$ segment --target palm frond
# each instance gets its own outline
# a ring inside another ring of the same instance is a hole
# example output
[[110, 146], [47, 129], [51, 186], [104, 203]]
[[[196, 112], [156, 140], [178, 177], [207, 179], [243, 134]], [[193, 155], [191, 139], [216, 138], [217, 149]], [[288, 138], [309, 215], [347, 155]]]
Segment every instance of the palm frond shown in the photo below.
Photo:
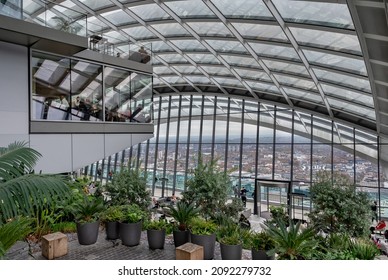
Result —
[[10, 144], [5, 149], [4, 147], [0, 148], [0, 182], [5, 182], [12, 179], [23, 175], [30, 172], [34, 167], [41, 154], [35, 150], [31, 148], [27, 147], [25, 142], [15, 142]]
[[5, 224], [0, 227], [0, 258], [2, 258], [8, 249], [12, 247], [14, 243], [15, 243], [28, 235], [32, 230], [31, 226], [32, 220], [28, 218], [20, 218], [11, 221]]
[[2, 215], [3, 221], [16, 216], [21, 215], [29, 216], [34, 214], [35, 210], [44, 207], [48, 207], [53, 205], [53, 203], [66, 198], [71, 194], [63, 176], [45, 175], [28, 174], [23, 176], [12, 179], [2, 183], [0, 181], [0, 212]]

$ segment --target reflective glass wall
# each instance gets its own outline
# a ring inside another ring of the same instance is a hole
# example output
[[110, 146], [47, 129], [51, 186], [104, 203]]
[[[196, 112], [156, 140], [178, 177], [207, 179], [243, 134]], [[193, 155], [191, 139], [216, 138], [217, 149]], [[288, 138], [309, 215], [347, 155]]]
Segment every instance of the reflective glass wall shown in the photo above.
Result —
[[[343, 174], [361, 190], [368, 192], [371, 198], [379, 201], [381, 215], [388, 218], [388, 191], [385, 173], [379, 172], [384, 163], [381, 159], [379, 164], [379, 140], [375, 135], [316, 116], [282, 107], [264, 104], [258, 102], [224, 97], [180, 95], [154, 98], [155, 118], [155, 137], [88, 167], [83, 171], [99, 180], [95, 170], [118, 171], [122, 162], [147, 171], [148, 183], [152, 190], [162, 187], [160, 178], [166, 178], [165, 185], [171, 191], [184, 189], [185, 182], [191, 175], [191, 169], [196, 166], [199, 151], [203, 154], [204, 159], [217, 159], [221, 169], [229, 170], [234, 184], [245, 188], [252, 193], [255, 185], [255, 179], [280, 180], [291, 181], [292, 193], [307, 194], [309, 187], [317, 178], [318, 172], [325, 171], [334, 176], [338, 173]], [[293, 201], [296, 210], [310, 204], [309, 200], [294, 196]]]
[[32, 120], [54, 120], [87, 121], [127, 122], [148, 123], [152, 121], [152, 76], [90, 62], [38, 52], [32, 52], [31, 64], [32, 90]]

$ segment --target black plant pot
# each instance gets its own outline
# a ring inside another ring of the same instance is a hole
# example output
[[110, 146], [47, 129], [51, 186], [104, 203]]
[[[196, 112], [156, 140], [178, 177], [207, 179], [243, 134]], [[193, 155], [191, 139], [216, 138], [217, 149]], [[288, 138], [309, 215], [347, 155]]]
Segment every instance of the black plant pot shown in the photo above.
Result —
[[140, 241], [142, 226], [142, 222], [140, 221], [136, 223], [119, 223], [119, 234], [122, 241], [122, 244], [128, 246], [134, 246], [139, 245]]
[[107, 239], [110, 240], [118, 239], [119, 237], [119, 222], [106, 222], [105, 225]]
[[88, 223], [78, 223], [76, 224], [77, 228], [77, 235], [79, 244], [84, 245], [90, 245], [96, 243], [98, 237], [99, 229], [99, 221], [94, 221], [96, 222]]
[[265, 250], [258, 250], [252, 249], [251, 252], [252, 256], [252, 260], [266, 260], [270, 259], [267, 254]]
[[149, 248], [153, 250], [158, 249], [162, 249], [164, 248], [165, 240], [165, 231], [164, 229], [162, 230], [147, 230], [147, 238], [149, 246]]
[[237, 245], [229, 245], [220, 243], [221, 255], [222, 260], [241, 260], [242, 256], [242, 246], [241, 244]]
[[216, 235], [215, 234], [209, 235], [200, 235], [192, 234], [191, 232], [191, 242], [198, 245], [203, 246], [204, 254], [204, 258], [205, 260], [209, 260], [214, 258], [214, 252], [216, 239]]
[[173, 231], [173, 235], [175, 247], [178, 247], [188, 242], [190, 242], [190, 232], [187, 230], [183, 231], [179, 231], [179, 230], [177, 231]]

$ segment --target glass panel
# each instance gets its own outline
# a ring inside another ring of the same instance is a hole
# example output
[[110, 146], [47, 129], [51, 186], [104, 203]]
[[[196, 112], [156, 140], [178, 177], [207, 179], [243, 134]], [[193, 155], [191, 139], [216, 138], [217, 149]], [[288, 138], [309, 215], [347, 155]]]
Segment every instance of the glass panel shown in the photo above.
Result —
[[291, 97], [298, 99], [305, 99], [313, 102], [322, 104], [323, 103], [322, 98], [318, 93], [312, 93], [305, 91], [294, 89], [283, 86], [283, 88], [287, 95], [288, 95]]
[[239, 66], [250, 67], [248, 68], [262, 69], [260, 65], [251, 57], [240, 56], [226, 55], [221, 55], [230, 65]]
[[[132, 113], [130, 116], [130, 121], [140, 123], [150, 123], [152, 120], [152, 77], [148, 75], [137, 73], [132, 73], [130, 77], [131, 85], [131, 105]], [[119, 113], [124, 113], [127, 107], [123, 104], [119, 110]]]
[[97, 1], [93, 0], [80, 0], [80, 2], [81, 2], [87, 6], [91, 9], [95, 11], [106, 7], [113, 6], [112, 2], [108, 0], [101, 0]]
[[154, 28], [160, 33], [164, 36], [187, 36], [190, 34], [178, 23], [167, 23], [163, 24], [155, 24], [151, 26]]
[[162, 41], [155, 41], [149, 42], [145, 41], [143, 42], [147, 45], [152, 45], [152, 50], [154, 53], [157, 52], [170, 52], [175, 50], [166, 43]]
[[248, 79], [252, 79], [256, 80], [265, 81], [272, 83], [272, 81], [268, 74], [263, 71], [242, 69], [236, 68], [235, 70], [240, 76]]
[[214, 55], [210, 54], [199, 54], [201, 53], [196, 54], [192, 54], [188, 53], [187, 55], [197, 63], [203, 64], [201, 63], [208, 64], [206, 63], [215, 64], [221, 64], [221, 63]]
[[344, 74], [342, 74], [335, 72], [326, 71], [321, 69], [315, 68], [313, 68], [314, 72], [318, 78], [320, 80], [338, 84], [364, 91], [370, 93], [371, 91], [369, 80], [361, 77], [357, 77], [351, 76]]
[[311, 155], [311, 145], [309, 144], [301, 144], [295, 143], [294, 146], [293, 167], [293, 180], [298, 181], [302, 181], [308, 182], [312, 179], [310, 177]]
[[221, 67], [213, 66], [202, 66], [200, 67], [208, 73], [208, 74], [212, 76], [213, 75], [227, 76], [231, 76], [232, 74], [228, 69], [222, 66]]
[[327, 99], [330, 105], [334, 108], [335, 108], [339, 109], [343, 111], [347, 111], [352, 113], [363, 117], [367, 117], [368, 119], [375, 120], [375, 111], [374, 109], [355, 105], [348, 102], [342, 101], [328, 97], [327, 98]]
[[[103, 100], [102, 81], [102, 66], [81, 61], [72, 60], [71, 85], [71, 89], [72, 93], [71, 98], [71, 120], [94, 121], [103, 121], [103, 109], [102, 104]], [[69, 74], [63, 84], [67, 84], [66, 80], [71, 76]]]
[[335, 170], [335, 173], [340, 174], [348, 179], [351, 184], [355, 183], [354, 182], [354, 160], [353, 149], [352, 145], [346, 146], [348, 145], [334, 145], [333, 148], [333, 170]]
[[122, 29], [122, 31], [126, 33], [130, 36], [136, 40], [152, 38], [154, 38], [156, 37], [153, 33], [143, 26], [136, 26], [138, 27], [133, 27]]
[[104, 71], [105, 93], [105, 115], [106, 121], [121, 122], [130, 122], [131, 113], [130, 94], [131, 96], [130, 85], [130, 79], [131, 73], [127, 71], [122, 70], [109, 67], [105, 67]]
[[280, 94], [280, 92], [278, 88], [274, 85], [273, 85], [266, 83], [256, 82], [250, 81], [246, 81], [246, 82], [250, 88], [251, 87], [252, 89], [270, 93]]
[[232, 1], [215, 0], [211, 2], [213, 2], [217, 7], [226, 17], [235, 18], [241, 18], [262, 19], [273, 19], [272, 15], [265, 5], [261, 0]]
[[[24, 0], [23, 2], [23, 6], [24, 20], [28, 20], [27, 14], [28, 15], [30, 15], [37, 12], [38, 10], [42, 8], [42, 5], [38, 5], [40, 4], [34, 2], [31, 0]], [[0, 10], [4, 10], [2, 9], [0, 9]]]
[[273, 170], [273, 144], [259, 144], [258, 157], [257, 173], [257, 177], [263, 179], [272, 179]]
[[110, 11], [105, 13], [103, 13], [100, 15], [115, 25], [118, 26], [126, 24], [137, 23], [137, 21], [130, 16], [125, 12], [123, 10], [119, 9], [119, 10]]
[[0, 4], [0, 15], [2, 15], [14, 18], [21, 19], [22, 19], [22, 1], [20, 0], [9, 0], [5, 1], [1, 1]]
[[267, 44], [253, 43], [251, 41], [250, 45], [253, 49], [259, 56], [272, 57], [287, 59], [298, 61], [300, 60], [298, 55], [295, 50], [291, 47], [287, 47], [272, 45]]
[[245, 54], [248, 52], [247, 51], [243, 45], [239, 42], [235, 41], [217, 40], [206, 40], [206, 41], [211, 47], [217, 51], [227, 53], [241, 53]]
[[174, 11], [175, 14], [182, 18], [215, 17], [215, 16], [207, 7], [203, 2], [194, 0], [189, 0], [187, 1], [177, 1], [165, 2], [165, 3], [170, 9]]
[[298, 43], [303, 45], [321, 48], [326, 48], [334, 50], [343, 52], [347, 52], [361, 55], [361, 48], [357, 36], [348, 34], [339, 33], [310, 29], [300, 28], [296, 28], [290, 27], [290, 29]]
[[32, 67], [32, 114], [31, 118], [34, 120], [48, 119], [46, 120], [67, 120], [71, 117], [69, 115], [70, 105], [70, 79], [67, 79], [66, 83], [63, 83], [63, 78], [67, 76], [70, 71], [70, 59], [33, 52], [31, 61]]
[[306, 90], [317, 90], [314, 82], [310, 80], [302, 79], [297, 78], [279, 74], [274, 74], [274, 75], [276, 79], [280, 84], [285, 85], [297, 87], [299, 87]]
[[312, 180], [314, 181], [317, 179], [317, 175], [321, 172], [327, 172], [331, 175], [332, 167], [332, 163], [331, 159], [332, 153], [332, 148], [330, 144], [327, 145], [323, 144], [313, 144], [313, 153], [312, 170], [313, 176]]
[[182, 50], [189, 51], [202, 51], [207, 50], [199, 41], [188, 38], [189, 39], [181, 40], [171, 40], [172, 43], [177, 47]]
[[336, 27], [354, 29], [353, 22], [347, 6], [346, 4], [341, 4], [325, 2], [319, 2], [283, 0], [272, 0], [279, 12], [286, 21], [293, 22], [307, 23], [311, 24], [331, 26]]
[[270, 70], [283, 72], [296, 74], [297, 75], [302, 75], [307, 77], [311, 77], [310, 76], [306, 69], [302, 64], [300, 65], [293, 63], [283, 62], [264, 59], [263, 60], [263, 61]]
[[213, 83], [206, 77], [202, 76], [188, 76], [187, 79], [189, 79], [192, 83], [197, 84], [203, 84], [208, 85]]
[[146, 5], [141, 5], [133, 7], [128, 8], [142, 19], [146, 21], [157, 20], [168, 19], [172, 18], [156, 4], [144, 4]]
[[371, 94], [364, 94], [341, 88], [325, 84], [321, 83], [323, 89], [326, 94], [331, 96], [340, 98], [345, 99], [348, 101], [352, 101], [356, 103], [365, 105], [366, 106], [373, 107], [374, 103], [373, 98]]
[[286, 36], [283, 32], [280, 26], [276, 25], [261, 24], [255, 23], [234, 23], [233, 25], [242, 36], [246, 38], [258, 40], [270, 40], [277, 41], [288, 42], [288, 40]]
[[314, 117], [313, 120], [313, 137], [314, 143], [317, 141], [323, 143], [331, 142], [332, 138], [332, 122], [329, 120], [324, 119], [316, 117]]
[[187, 65], [181, 66], [177, 65], [173, 67], [179, 72], [183, 74], [201, 74], [202, 76], [202, 72], [200, 72], [195, 66]]
[[331, 68], [335, 68], [345, 70], [349, 70], [354, 73], [362, 75], [367, 76], [366, 67], [363, 59], [357, 59], [336, 55], [308, 50], [302, 50], [311, 64], [320, 65]]
[[226, 78], [214, 77], [215, 80], [222, 85], [226, 85], [228, 86], [244, 88], [240, 81], [234, 78]]
[[188, 62], [182, 55], [175, 53], [171, 53], [173, 54], [160, 54], [157, 56], [169, 63], [188, 63]]
[[188, 25], [195, 30], [194, 31], [200, 35], [205, 36], [215, 36], [230, 37], [234, 36], [230, 33], [229, 29], [222, 23], [220, 22], [192, 22], [188, 23]]
[[279, 144], [275, 145], [275, 161], [274, 159], [275, 164], [274, 179], [283, 180], [290, 180], [291, 178], [291, 164], [290, 166], [291, 158], [291, 145], [284, 145]]

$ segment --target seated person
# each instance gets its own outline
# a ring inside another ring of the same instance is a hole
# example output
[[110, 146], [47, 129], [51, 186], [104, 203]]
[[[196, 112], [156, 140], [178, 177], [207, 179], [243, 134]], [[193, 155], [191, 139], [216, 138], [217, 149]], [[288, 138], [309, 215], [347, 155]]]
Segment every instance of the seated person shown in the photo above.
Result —
[[250, 229], [251, 227], [251, 225], [249, 221], [244, 215], [245, 214], [241, 214], [240, 216], [239, 223], [241, 228]]

